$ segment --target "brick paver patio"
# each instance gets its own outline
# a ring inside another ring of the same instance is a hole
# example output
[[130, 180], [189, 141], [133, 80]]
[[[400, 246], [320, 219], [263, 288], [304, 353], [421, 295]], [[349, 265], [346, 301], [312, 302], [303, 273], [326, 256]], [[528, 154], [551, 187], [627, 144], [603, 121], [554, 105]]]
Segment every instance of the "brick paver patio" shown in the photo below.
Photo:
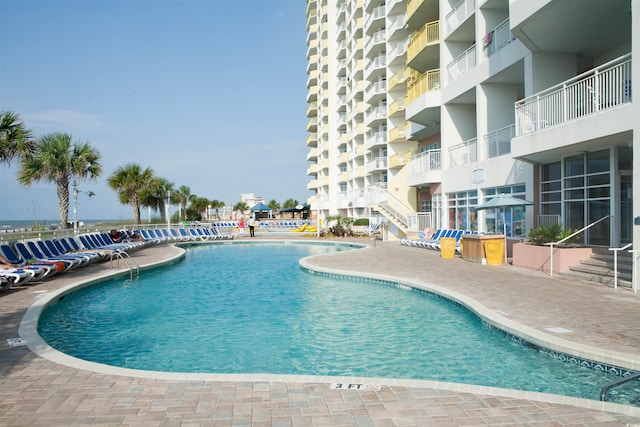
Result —
[[[23, 425], [242, 426], [467, 426], [478, 425], [531, 426], [640, 426], [640, 410], [630, 407], [556, 396], [444, 383], [379, 379], [380, 390], [336, 390], [329, 387], [336, 379], [309, 377], [182, 375], [124, 375], [116, 369], [106, 368], [95, 370], [88, 365], [71, 366], [62, 359], [39, 356], [26, 346], [10, 347], [6, 340], [18, 337], [20, 324], [27, 309], [45, 295], [76, 282], [115, 272], [105, 263], [73, 272], [43, 283], [0, 292], [0, 425], [15, 426]], [[601, 285], [550, 278], [542, 274], [508, 266], [488, 267], [456, 259], [441, 259], [436, 252], [402, 246], [396, 242], [384, 242], [362, 239], [356, 240], [369, 246], [365, 249], [320, 256], [307, 261], [307, 266], [319, 270], [353, 272], [379, 278], [393, 278], [450, 295], [506, 328], [533, 339], [588, 356], [596, 355], [631, 368], [640, 368], [640, 297], [625, 289], [614, 290]], [[178, 255], [180, 250], [172, 246], [157, 246], [139, 251], [133, 257], [140, 266], [168, 260]], [[554, 334], [546, 328], [565, 328], [569, 333]], [[278, 238], [264, 233], [257, 238]], [[360, 379], [341, 379], [356, 382]]]

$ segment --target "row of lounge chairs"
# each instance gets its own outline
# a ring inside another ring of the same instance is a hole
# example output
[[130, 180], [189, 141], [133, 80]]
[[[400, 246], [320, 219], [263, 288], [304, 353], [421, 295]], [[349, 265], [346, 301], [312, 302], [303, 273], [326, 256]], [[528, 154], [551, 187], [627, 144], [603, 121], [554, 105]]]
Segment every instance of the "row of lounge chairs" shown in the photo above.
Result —
[[477, 234], [478, 232], [466, 230], [448, 229], [437, 229], [430, 238], [420, 238], [416, 239], [408, 238], [401, 239], [400, 242], [403, 245], [434, 250], [441, 250], [441, 244], [440, 239], [445, 238], [451, 238], [456, 239], [456, 246], [455, 251], [460, 254], [462, 253], [461, 240], [462, 236], [466, 234]]
[[113, 258], [114, 254], [132, 250], [143, 246], [145, 242], [128, 242], [114, 243], [108, 233], [95, 233], [78, 236], [79, 242], [73, 237], [32, 241], [17, 242], [12, 245], [6, 244], [0, 245], [0, 253], [8, 262], [17, 267], [0, 269], [0, 288], [5, 289], [18, 285], [40, 282], [57, 274], [74, 270], [83, 266]]
[[66, 272], [96, 262], [112, 259], [119, 254], [128, 253], [152, 244], [183, 242], [223, 240], [236, 238], [235, 234], [223, 233], [213, 228], [199, 227], [192, 228], [164, 229], [141, 229], [121, 232], [124, 234], [124, 240], [115, 243], [107, 232], [84, 234], [77, 237], [70, 237], [33, 241], [17, 242], [12, 245], [6, 244], [0, 245], [0, 253], [9, 263], [18, 267], [6, 268], [0, 267], [0, 290], [23, 284], [40, 282], [59, 273]]

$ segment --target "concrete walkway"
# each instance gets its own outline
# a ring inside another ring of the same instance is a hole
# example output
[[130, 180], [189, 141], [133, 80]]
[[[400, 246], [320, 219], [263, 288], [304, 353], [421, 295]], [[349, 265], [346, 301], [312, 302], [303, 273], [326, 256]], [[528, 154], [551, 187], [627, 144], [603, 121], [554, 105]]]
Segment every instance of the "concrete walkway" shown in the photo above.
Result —
[[[87, 363], [49, 351], [29, 331], [35, 305], [71, 284], [114, 273], [107, 262], [63, 275], [41, 284], [0, 292], [0, 426], [18, 425], [263, 426], [468, 426], [476, 425], [551, 426], [640, 426], [640, 409], [632, 407], [566, 397], [447, 383], [377, 379], [302, 377], [262, 375], [227, 375], [163, 374], [124, 370]], [[320, 256], [302, 261], [305, 267], [321, 271], [357, 273], [371, 277], [396, 280], [444, 294], [467, 305], [491, 322], [541, 345], [632, 369], [640, 369], [640, 297], [627, 290], [550, 278], [541, 274], [508, 266], [492, 267], [470, 263], [459, 259], [441, 259], [438, 253], [393, 243], [361, 239], [355, 241], [369, 245], [366, 249]], [[140, 266], [179, 258], [181, 251], [173, 246], [158, 246], [139, 251], [133, 256]], [[377, 383], [381, 390], [335, 390], [330, 383]], [[17, 338], [23, 317], [21, 335], [29, 346], [10, 347], [6, 339]], [[283, 238], [271, 233], [257, 238]]]

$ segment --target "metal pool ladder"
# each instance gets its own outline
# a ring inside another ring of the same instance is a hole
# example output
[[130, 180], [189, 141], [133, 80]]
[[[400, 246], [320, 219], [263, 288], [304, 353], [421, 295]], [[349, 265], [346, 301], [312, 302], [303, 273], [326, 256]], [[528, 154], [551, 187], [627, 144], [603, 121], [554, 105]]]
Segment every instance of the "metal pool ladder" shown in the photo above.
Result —
[[113, 262], [115, 258], [117, 263], [116, 267], [119, 268], [120, 266], [120, 259], [126, 264], [129, 269], [130, 276], [130, 280], [133, 280], [134, 274], [137, 278], [139, 275], [139, 267], [135, 261], [130, 256], [127, 252], [121, 251], [116, 251], [111, 254], [111, 268], [113, 268]]
[[620, 378], [609, 383], [605, 385], [601, 388], [600, 397], [600, 401], [606, 401], [607, 395], [610, 389], [639, 378], [640, 378], [640, 371], [621, 378]]

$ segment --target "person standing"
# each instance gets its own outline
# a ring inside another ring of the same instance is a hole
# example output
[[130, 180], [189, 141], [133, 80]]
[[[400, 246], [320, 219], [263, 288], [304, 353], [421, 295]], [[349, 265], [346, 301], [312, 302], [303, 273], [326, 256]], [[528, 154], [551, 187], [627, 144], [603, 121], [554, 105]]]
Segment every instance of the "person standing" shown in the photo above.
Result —
[[253, 216], [248, 220], [248, 224], [250, 233], [250, 237], [255, 237], [255, 219]]
[[245, 224], [244, 217], [241, 217], [238, 224], [240, 235], [243, 236], [245, 231]]

